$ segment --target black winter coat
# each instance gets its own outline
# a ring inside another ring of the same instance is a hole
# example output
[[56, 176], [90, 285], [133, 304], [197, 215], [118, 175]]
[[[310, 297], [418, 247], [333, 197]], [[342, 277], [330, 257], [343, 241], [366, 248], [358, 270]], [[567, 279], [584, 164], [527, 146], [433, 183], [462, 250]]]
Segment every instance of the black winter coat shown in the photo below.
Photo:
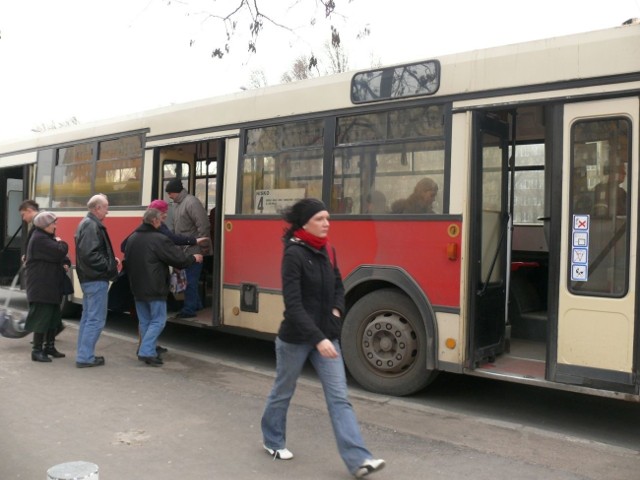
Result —
[[295, 238], [286, 241], [282, 265], [282, 284], [285, 307], [284, 318], [278, 333], [279, 338], [288, 343], [316, 345], [324, 339], [334, 340], [340, 337], [342, 320], [331, 313], [334, 307], [344, 313], [344, 288], [335, 257], [332, 264], [325, 247], [318, 250]]
[[129, 236], [125, 249], [125, 262], [131, 288], [134, 298], [139, 301], [145, 301], [166, 300], [169, 290], [170, 271], [168, 267], [187, 268], [195, 262], [195, 257], [186, 253], [172, 242], [169, 238], [151, 225], [143, 223]]
[[114, 281], [118, 274], [117, 265], [113, 250], [106, 228], [91, 212], [80, 222], [75, 233], [76, 255], [76, 269], [80, 283], [94, 281]]
[[26, 279], [27, 299], [29, 303], [60, 304], [62, 299], [62, 277], [66, 274], [63, 265], [71, 263], [67, 257], [68, 245], [65, 241], [56, 241], [53, 234], [50, 234], [39, 228], [35, 227], [27, 248], [26, 259]]

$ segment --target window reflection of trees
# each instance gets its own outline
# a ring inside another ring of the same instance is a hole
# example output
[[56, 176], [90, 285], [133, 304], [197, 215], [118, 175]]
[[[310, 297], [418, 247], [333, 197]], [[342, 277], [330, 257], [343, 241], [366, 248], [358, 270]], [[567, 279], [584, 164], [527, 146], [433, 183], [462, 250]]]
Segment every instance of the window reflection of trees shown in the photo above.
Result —
[[307, 197], [322, 198], [324, 120], [313, 120], [247, 130], [246, 154], [243, 159], [242, 172], [242, 212], [247, 214], [256, 213], [256, 190], [269, 190], [304, 189]]
[[391, 98], [400, 98], [421, 95], [427, 95], [435, 93], [439, 89], [440, 73], [439, 63], [434, 61], [426, 62], [363, 72], [355, 75], [352, 81], [351, 90], [352, 102], [359, 103]]
[[445, 152], [443, 118], [443, 106], [432, 105], [372, 114], [357, 115], [339, 118], [337, 128], [337, 147], [334, 157], [334, 183], [332, 191], [332, 206], [338, 213], [371, 213], [372, 198], [378, 199], [374, 213], [389, 213], [389, 206], [395, 201], [408, 197], [422, 178], [430, 176], [440, 187], [434, 205], [435, 212], [441, 212], [444, 181]]
[[630, 135], [631, 125], [628, 119], [611, 118], [598, 120], [589, 120], [577, 122], [571, 129], [572, 148], [570, 185], [571, 207], [571, 215], [589, 215], [587, 280], [583, 281], [569, 281], [570, 289], [573, 293], [587, 295], [591, 294], [621, 297], [628, 293], [630, 225], [627, 216], [631, 194]]
[[[140, 136], [129, 136], [120, 139], [88, 143], [58, 149], [54, 169], [51, 207], [85, 207], [88, 199], [95, 193], [105, 193], [109, 198], [111, 206], [140, 204], [141, 185], [140, 180], [142, 164], [142, 145]], [[43, 155], [38, 161], [38, 171], [43, 170], [39, 188], [44, 188], [47, 168], [50, 159]]]

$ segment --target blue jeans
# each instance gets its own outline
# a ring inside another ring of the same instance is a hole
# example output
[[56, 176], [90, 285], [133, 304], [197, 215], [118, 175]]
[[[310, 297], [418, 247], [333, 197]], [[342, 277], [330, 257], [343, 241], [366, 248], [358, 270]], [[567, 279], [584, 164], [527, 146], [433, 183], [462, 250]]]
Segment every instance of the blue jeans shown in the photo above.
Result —
[[181, 312], [182, 314], [195, 316], [196, 313], [203, 308], [203, 305], [199, 295], [198, 288], [199, 281], [203, 265], [200, 263], [193, 263], [190, 267], [186, 268], [187, 284], [184, 294], [184, 303]]
[[108, 298], [108, 291], [109, 283], [106, 281], [91, 281], [81, 283], [81, 287], [83, 294], [83, 308], [78, 332], [76, 362], [85, 363], [92, 363], [95, 359], [95, 347], [106, 322]]
[[297, 380], [307, 359], [310, 360], [321, 381], [339, 452], [349, 471], [354, 474], [365, 460], [373, 457], [364, 444], [353, 408], [348, 399], [345, 371], [340, 348], [337, 341], [332, 341], [339, 355], [336, 359], [322, 357], [313, 345], [287, 343], [276, 337], [276, 355], [277, 359], [276, 378], [262, 417], [261, 423], [264, 446], [276, 450], [286, 447], [286, 422], [288, 408], [296, 387]]
[[156, 351], [157, 339], [165, 327], [167, 314], [166, 300], [144, 301], [140, 301], [136, 300], [135, 302], [139, 323], [139, 332], [141, 340], [138, 355], [144, 357], [157, 357]]

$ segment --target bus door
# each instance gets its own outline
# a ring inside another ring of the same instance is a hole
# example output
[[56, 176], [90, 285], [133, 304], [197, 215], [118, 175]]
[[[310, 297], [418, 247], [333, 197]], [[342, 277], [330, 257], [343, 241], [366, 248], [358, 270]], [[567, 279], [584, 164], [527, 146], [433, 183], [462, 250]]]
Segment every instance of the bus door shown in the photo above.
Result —
[[[229, 142], [238, 141], [231, 137], [221, 136], [217, 138], [168, 145], [156, 149], [155, 160], [159, 166], [156, 170], [160, 175], [158, 184], [163, 199], [169, 200], [165, 190], [167, 183], [174, 178], [181, 179], [184, 188], [199, 199], [204, 207], [208, 217], [210, 235], [212, 243], [206, 251], [198, 287], [205, 309], [205, 313], [186, 323], [198, 323], [210, 326], [219, 326], [222, 321], [221, 309], [223, 240], [222, 232], [223, 212], [222, 208], [225, 192], [225, 168]], [[173, 210], [170, 209], [166, 224], [173, 229]], [[206, 310], [210, 308], [210, 317]]]
[[638, 392], [636, 376], [638, 360], [637, 279], [638, 189], [638, 122], [639, 102], [637, 96], [619, 99], [569, 104], [564, 107], [563, 142], [563, 188], [557, 335], [556, 355], [551, 357], [551, 379], [560, 382], [626, 392]]
[[4, 168], [0, 169], [0, 190], [2, 210], [0, 220], [0, 278], [2, 284], [8, 284], [19, 269], [22, 239], [22, 221], [18, 209], [24, 198], [24, 192], [25, 185], [23, 178], [25, 167], [18, 167]]
[[509, 247], [507, 203], [508, 169], [508, 125], [498, 119], [481, 112], [473, 112], [473, 129], [474, 133], [471, 172], [472, 179], [470, 204], [471, 214], [470, 248], [469, 297], [469, 334], [471, 354], [468, 358], [473, 362], [473, 366], [493, 358], [505, 350], [507, 252]]

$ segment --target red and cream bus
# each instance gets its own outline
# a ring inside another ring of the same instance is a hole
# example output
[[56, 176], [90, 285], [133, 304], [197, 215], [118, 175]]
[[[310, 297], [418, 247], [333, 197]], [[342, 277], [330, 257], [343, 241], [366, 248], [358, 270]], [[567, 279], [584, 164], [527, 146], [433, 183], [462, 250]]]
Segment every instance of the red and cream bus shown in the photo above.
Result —
[[[28, 197], [59, 215], [58, 234], [73, 244], [72, 238], [92, 193], [108, 194], [111, 212], [105, 221], [115, 248], [139, 224], [145, 206], [164, 195], [165, 183], [176, 177], [212, 211], [213, 248], [199, 286], [208, 306], [189, 324], [247, 335], [274, 336], [283, 312], [280, 279], [283, 225], [280, 209], [302, 197], [318, 197], [331, 207], [331, 239], [345, 283], [347, 308], [342, 337], [346, 365], [354, 378], [366, 389], [390, 395], [407, 395], [426, 387], [440, 370], [639, 401], [640, 323], [638, 311], [638, 217], [640, 94], [640, 25], [632, 23], [617, 28], [488, 49], [332, 76], [167, 107], [122, 118], [48, 132], [0, 145], [0, 193], [4, 196], [2, 222], [2, 277], [11, 278], [18, 268], [20, 226], [17, 205]], [[401, 213], [393, 205], [411, 195], [418, 181], [428, 177], [439, 186], [432, 212]]]

